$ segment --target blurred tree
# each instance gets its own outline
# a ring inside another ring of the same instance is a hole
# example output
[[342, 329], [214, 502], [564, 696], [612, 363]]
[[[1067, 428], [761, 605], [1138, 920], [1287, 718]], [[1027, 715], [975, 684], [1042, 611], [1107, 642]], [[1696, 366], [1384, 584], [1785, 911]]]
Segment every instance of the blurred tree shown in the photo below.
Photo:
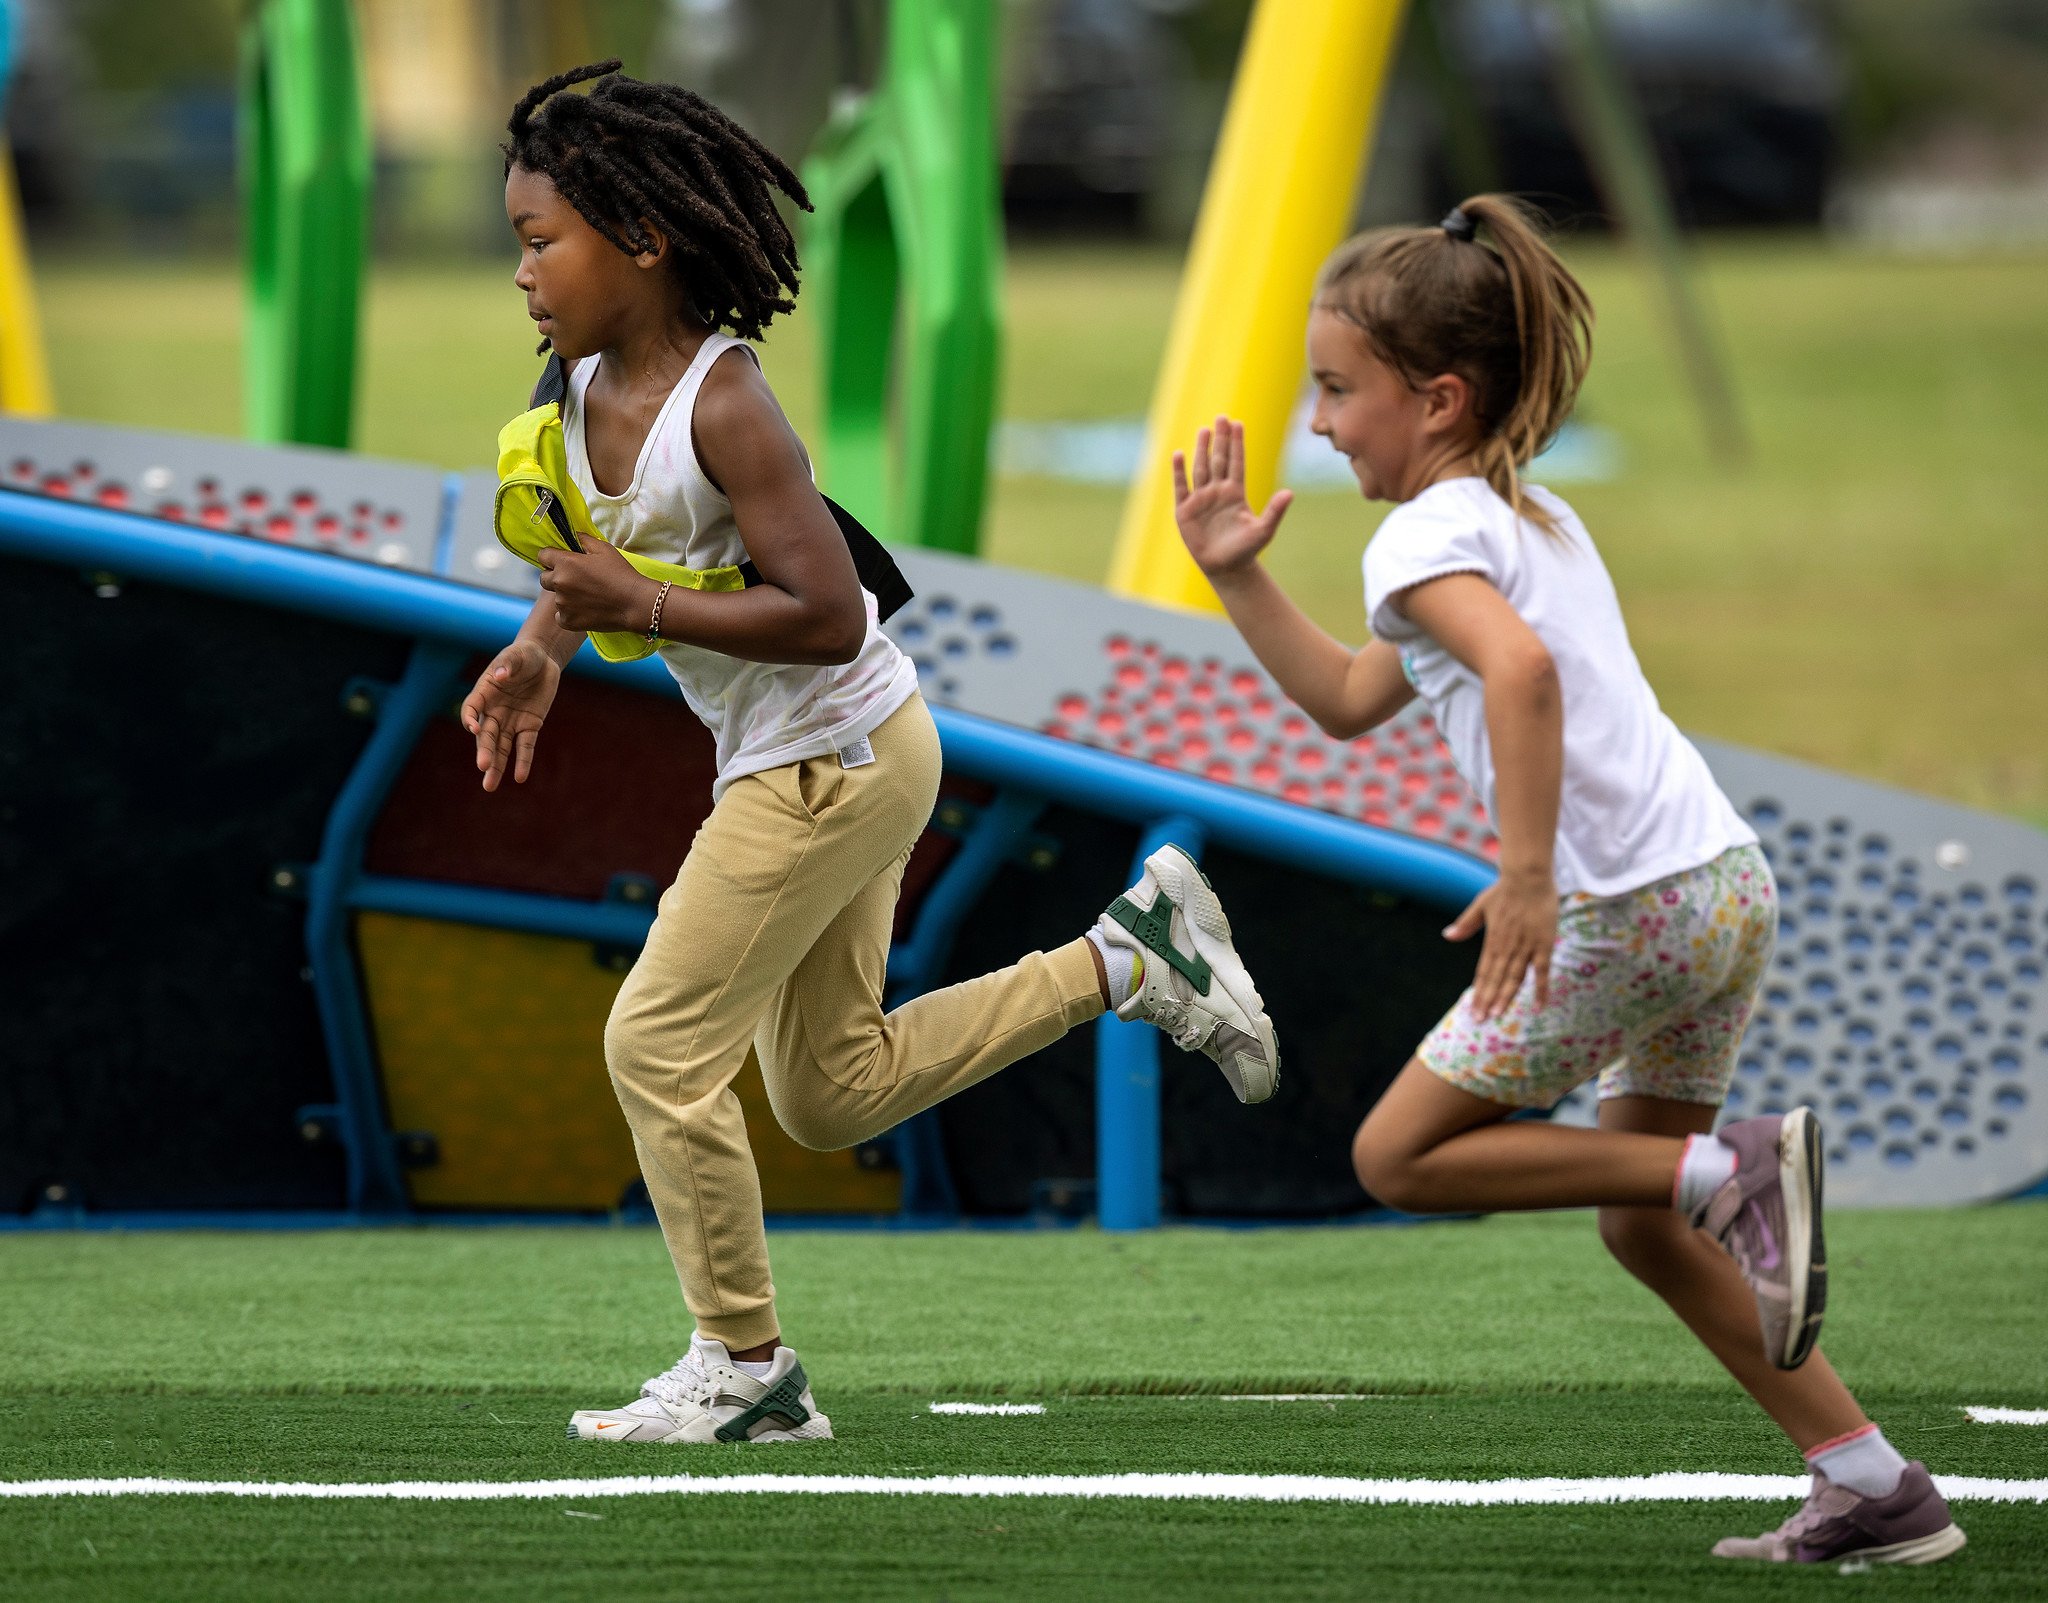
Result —
[[94, 84], [105, 93], [131, 95], [206, 84], [228, 89], [234, 80], [242, 0], [151, 0], [145, 5], [130, 0], [71, 0], [64, 7], [92, 65]]

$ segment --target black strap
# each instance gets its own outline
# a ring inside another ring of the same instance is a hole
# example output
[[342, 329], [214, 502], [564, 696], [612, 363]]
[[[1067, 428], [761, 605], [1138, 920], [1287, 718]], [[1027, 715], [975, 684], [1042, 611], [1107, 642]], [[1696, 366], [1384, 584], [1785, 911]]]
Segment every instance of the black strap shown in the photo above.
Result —
[[567, 388], [566, 366], [559, 354], [550, 350], [542, 373], [533, 390], [529, 400], [529, 410], [554, 402], [559, 403], [565, 399]]
[[[915, 593], [886, 547], [848, 511], [828, 495], [823, 500], [841, 529], [862, 586], [876, 599], [879, 618], [885, 621], [912, 599]], [[746, 563], [742, 570], [751, 569], [752, 563]]]
[[[829, 496], [822, 497], [842, 533], [863, 588], [876, 598], [879, 617], [885, 621], [915, 596], [913, 590], [885, 546], [857, 518]], [[567, 369], [559, 354], [550, 352], [544, 369], [532, 393], [529, 408], [564, 401], [567, 390]], [[752, 561], [743, 561], [739, 567], [745, 584], [750, 587], [763, 581]]]

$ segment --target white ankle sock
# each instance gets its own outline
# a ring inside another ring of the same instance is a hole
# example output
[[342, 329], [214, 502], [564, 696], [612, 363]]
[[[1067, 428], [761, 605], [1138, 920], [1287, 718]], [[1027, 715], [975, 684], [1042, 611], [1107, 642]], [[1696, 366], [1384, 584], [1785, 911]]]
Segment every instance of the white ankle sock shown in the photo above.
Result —
[[1110, 1011], [1119, 1008], [1127, 1001], [1133, 986], [1135, 954], [1130, 948], [1107, 941], [1097, 929], [1090, 929], [1085, 935], [1102, 956], [1108, 987]]
[[[727, 1359], [735, 1369], [753, 1378], [764, 1379], [773, 1367], [773, 1361], [759, 1361], [739, 1360], [730, 1356], [730, 1350], [727, 1348]], [[706, 1340], [700, 1333], [692, 1332], [692, 1349], [703, 1353]]]
[[1711, 1196], [1736, 1173], [1738, 1155], [1734, 1148], [1711, 1135], [1695, 1135], [1688, 1138], [1676, 1173], [1673, 1207], [1688, 1217], [1696, 1216]]
[[1874, 1423], [1824, 1443], [1804, 1455], [1809, 1466], [1825, 1475], [1829, 1480], [1871, 1497], [1884, 1497], [1897, 1488], [1907, 1463]]

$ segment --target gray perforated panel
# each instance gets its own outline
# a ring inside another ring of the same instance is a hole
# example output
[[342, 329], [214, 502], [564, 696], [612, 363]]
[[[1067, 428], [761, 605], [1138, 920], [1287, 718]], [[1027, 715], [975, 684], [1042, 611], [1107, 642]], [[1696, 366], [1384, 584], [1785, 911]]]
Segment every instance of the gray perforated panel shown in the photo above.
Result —
[[493, 525], [493, 512], [497, 480], [495, 473], [485, 470], [463, 475], [452, 520], [445, 571], [448, 577], [529, 600], [539, 595], [539, 571], [515, 556], [497, 540]]
[[[1804, 1102], [1820, 1111], [1829, 1136], [1831, 1198], [1847, 1204], [1957, 1202], [2008, 1194], [2048, 1174], [2048, 1027], [2038, 1009], [2048, 945], [2048, 838], [2019, 824], [1739, 749], [1701, 742], [1719, 780], [1765, 838], [1782, 882], [1785, 919], [1779, 952], [1729, 1100], [1733, 1116]], [[888, 628], [916, 661], [929, 699], [1492, 857], [1492, 832], [1419, 706], [1359, 742], [1330, 741], [1283, 698], [1225, 621], [1145, 606], [1087, 587], [932, 552], [897, 552], [919, 596]], [[333, 452], [146, 431], [0, 417], [0, 473], [12, 487], [428, 573], [519, 596], [536, 594], [534, 572], [499, 549], [489, 527], [493, 475], [466, 475], [444, 528], [444, 476], [432, 470]], [[1590, 1118], [1591, 1097], [1578, 1092], [1559, 1114]]]
[[1417, 703], [1361, 741], [1327, 738], [1282, 695], [1226, 620], [1139, 604], [1087, 586], [930, 552], [894, 552], [918, 595], [887, 627], [916, 663], [928, 699], [1492, 857], [1498, 849], [1482, 808], [1458, 775], [1430, 717]]
[[0, 475], [13, 488], [422, 572], [432, 572], [441, 523], [444, 478], [432, 469], [313, 448], [260, 446], [227, 439], [0, 416]]
[[[2048, 1021], [2040, 1013], [2048, 930], [2048, 836], [2015, 822], [1718, 743], [1698, 741], [1720, 783], [1761, 834], [1782, 884], [1783, 933], [1759, 1013], [1745, 1043], [1729, 1105], [1730, 1118], [1806, 1103], [1820, 1112], [1830, 1148], [1829, 1199], [1848, 1206], [1967, 1202], [2009, 1194], [2048, 1174]], [[1225, 621], [1125, 601], [1090, 588], [935, 553], [896, 552], [919, 596], [888, 628], [916, 661], [929, 699], [1492, 856], [1495, 844], [1483, 814], [1455, 774], [1428, 717], [1416, 708], [1357, 743], [1327, 740], [1281, 696]], [[1559, 1118], [1591, 1122], [1590, 1087], [1566, 1099]]]
[[[1828, 1138], [1830, 1200], [1854, 1206], [1979, 1201], [2024, 1189], [2048, 1171], [2048, 1021], [2042, 1014], [2044, 964], [2048, 964], [2048, 837], [2016, 822], [1733, 747], [1701, 741], [1719, 781], [1759, 831], [1781, 884], [1781, 936], [1764, 996], [1742, 1052], [1726, 1116], [1741, 1117], [1803, 1104], [1818, 1111]], [[1591, 1096], [1582, 1089], [1560, 1114], [1583, 1122], [1592, 1116]]]

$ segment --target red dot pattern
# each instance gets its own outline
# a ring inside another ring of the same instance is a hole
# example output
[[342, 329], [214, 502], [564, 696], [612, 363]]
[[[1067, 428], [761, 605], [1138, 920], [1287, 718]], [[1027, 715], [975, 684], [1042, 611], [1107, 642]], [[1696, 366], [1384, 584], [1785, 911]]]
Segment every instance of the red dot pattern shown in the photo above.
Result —
[[1044, 732], [1472, 852], [1490, 859], [1497, 856], [1498, 842], [1480, 803], [1460, 777], [1430, 715], [1416, 706], [1359, 740], [1345, 742], [1323, 735], [1260, 671], [1174, 655], [1156, 643], [1119, 635], [1105, 641], [1104, 682], [1092, 694], [1070, 689], [1058, 696]]
[[256, 486], [231, 487], [217, 478], [201, 477], [193, 483], [189, 497], [170, 495], [153, 499], [138, 487], [105, 474], [90, 459], [50, 465], [18, 455], [6, 466], [6, 480], [13, 488], [281, 543], [339, 551], [361, 557], [392, 540], [406, 541], [408, 520], [402, 510], [358, 502], [348, 506], [325, 506], [314, 491], [300, 487], [281, 494]]

